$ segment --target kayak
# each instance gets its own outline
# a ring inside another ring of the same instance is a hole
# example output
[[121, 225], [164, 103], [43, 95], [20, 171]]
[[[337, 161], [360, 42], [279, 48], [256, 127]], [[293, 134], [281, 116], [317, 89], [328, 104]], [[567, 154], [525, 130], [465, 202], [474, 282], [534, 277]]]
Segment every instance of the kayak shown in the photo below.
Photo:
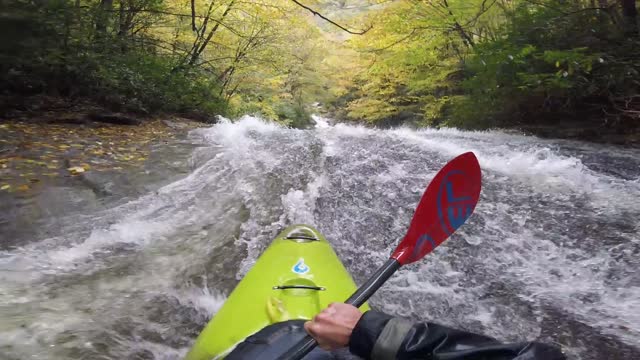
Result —
[[[231, 293], [225, 303], [201, 332], [185, 360], [234, 359], [274, 359], [283, 354], [306, 335], [303, 326], [304, 322], [311, 319], [332, 302], [343, 302], [357, 290], [355, 283], [327, 240], [313, 227], [306, 225], [294, 225], [284, 230], [277, 236]], [[321, 359], [323, 350], [317, 348], [304, 359]], [[360, 309], [364, 312], [370, 308], [365, 303]]]

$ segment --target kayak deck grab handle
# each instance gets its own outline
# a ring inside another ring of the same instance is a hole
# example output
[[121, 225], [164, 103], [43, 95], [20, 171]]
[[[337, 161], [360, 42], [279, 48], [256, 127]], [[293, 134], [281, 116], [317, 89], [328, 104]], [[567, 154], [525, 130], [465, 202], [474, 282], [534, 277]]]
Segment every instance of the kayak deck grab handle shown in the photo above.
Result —
[[273, 286], [272, 290], [273, 289], [276, 290], [297, 289], [307, 289], [312, 290], [323, 291], [327, 289], [323, 287], [322, 287], [306, 285], [280, 285], [278, 286]]
[[293, 236], [289, 236], [285, 237], [285, 239], [290, 240], [302, 240], [317, 241], [319, 240], [317, 237], [301, 235], [297, 235], [297, 234]]

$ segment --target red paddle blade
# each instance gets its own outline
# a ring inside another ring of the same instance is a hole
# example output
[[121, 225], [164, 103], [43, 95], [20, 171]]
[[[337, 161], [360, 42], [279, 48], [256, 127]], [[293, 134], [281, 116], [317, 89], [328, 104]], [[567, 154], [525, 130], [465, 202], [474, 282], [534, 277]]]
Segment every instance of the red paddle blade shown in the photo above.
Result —
[[478, 201], [481, 188], [481, 170], [476, 156], [470, 151], [455, 158], [445, 165], [436, 175], [428, 186], [417, 207], [408, 231], [404, 238], [395, 250], [391, 257], [397, 260], [401, 265], [405, 265], [420, 260], [444, 241], [471, 216]]

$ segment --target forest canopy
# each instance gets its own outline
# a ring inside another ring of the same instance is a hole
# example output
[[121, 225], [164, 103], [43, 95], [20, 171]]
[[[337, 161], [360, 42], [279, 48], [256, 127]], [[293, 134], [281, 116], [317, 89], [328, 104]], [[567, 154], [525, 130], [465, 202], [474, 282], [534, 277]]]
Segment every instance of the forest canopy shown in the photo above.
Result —
[[637, 126], [639, 121], [640, 99], [638, 95], [640, 60], [636, 1], [603, 0], [567, 1], [547, 0], [424, 0], [420, 1], [392, 1], [384, 9], [365, 15], [376, 25], [366, 35], [350, 40], [367, 64], [355, 77], [352, 86], [334, 102], [335, 110], [347, 118], [362, 119], [372, 123], [399, 122], [411, 119], [419, 124], [435, 126], [488, 127], [527, 122], [585, 119], [627, 126]]
[[336, 118], [378, 125], [390, 125], [410, 122], [419, 126], [452, 126], [475, 128], [555, 121], [593, 121], [623, 128], [637, 127], [640, 120], [639, 72], [640, 62], [637, 5], [635, 0], [295, 0], [25, 0], [2, 2], [0, 56], [3, 105], [18, 103], [16, 96], [47, 94], [71, 98], [90, 98], [116, 110], [147, 113], [171, 112], [208, 118], [216, 114], [235, 116], [251, 112], [296, 127], [308, 122], [311, 105], [319, 103]]
[[161, 111], [196, 114], [225, 114], [259, 112], [269, 118], [289, 123], [306, 119], [304, 105], [321, 98], [319, 91], [329, 81], [319, 75], [326, 44], [320, 30], [308, 19], [314, 16], [293, 2], [274, 0], [249, 1], [235, 0], [196, 0], [184, 1], [162, 0], [47, 0], [10, 2], [2, 14], [1, 89], [5, 95], [46, 93], [70, 97], [90, 97], [122, 111], [154, 112]]

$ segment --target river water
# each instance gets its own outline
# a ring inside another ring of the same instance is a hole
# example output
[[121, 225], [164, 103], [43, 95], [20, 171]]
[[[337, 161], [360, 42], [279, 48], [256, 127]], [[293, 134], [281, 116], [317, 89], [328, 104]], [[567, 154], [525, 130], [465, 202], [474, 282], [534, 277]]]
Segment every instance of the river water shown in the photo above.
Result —
[[[403, 236], [423, 190], [440, 167], [460, 153], [474, 150], [483, 170], [483, 191], [475, 213], [457, 233], [421, 262], [403, 268], [370, 300], [374, 308], [416, 320], [429, 320], [490, 335], [506, 341], [536, 339], [561, 345], [571, 359], [640, 359], [640, 260], [640, 150], [567, 141], [547, 140], [497, 132], [469, 132], [454, 130], [376, 130], [338, 124], [333, 126], [318, 116], [315, 130], [292, 130], [246, 117], [234, 123], [224, 121], [212, 127], [196, 130], [180, 143], [167, 145], [137, 178], [136, 190], [119, 199], [88, 207], [67, 201], [65, 211], [49, 211], [47, 220], [11, 239], [17, 245], [0, 249], [0, 359], [178, 359], [186, 353], [194, 338], [273, 237], [290, 223], [309, 223], [325, 234], [358, 284], [387, 258], [395, 243]], [[167, 173], [167, 164], [174, 164], [184, 172]]]

